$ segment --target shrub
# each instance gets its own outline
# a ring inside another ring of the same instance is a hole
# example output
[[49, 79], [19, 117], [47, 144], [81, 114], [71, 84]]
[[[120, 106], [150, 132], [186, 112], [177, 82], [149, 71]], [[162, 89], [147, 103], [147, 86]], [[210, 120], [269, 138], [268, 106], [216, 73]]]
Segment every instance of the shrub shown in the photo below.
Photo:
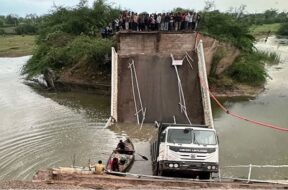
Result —
[[[32, 58], [28, 62], [23, 68], [22, 71], [23, 74], [28, 74], [28, 79], [36, 75], [43, 73], [47, 68], [51, 68], [57, 70], [63, 67], [67, 66], [71, 66], [79, 62], [80, 60], [85, 62], [87, 64], [92, 64], [96, 68], [103, 68], [105, 56], [110, 54], [111, 48], [113, 45], [113, 41], [109, 39], [93, 38], [87, 36], [83, 36], [73, 37], [68, 34], [62, 33], [56, 33], [52, 34], [50, 38], [49, 43], [43, 42], [35, 51]], [[62, 40], [60, 43], [52, 45], [53, 40], [59, 39], [61, 36]]]
[[228, 75], [235, 80], [239, 82], [244, 83], [255, 85], [259, 85], [265, 82], [266, 80], [267, 74], [265, 68], [265, 63], [269, 64], [274, 63], [274, 64], [279, 62], [279, 56], [276, 55], [278, 54], [265, 52], [257, 51], [252, 51], [254, 52], [242, 54], [235, 62], [227, 71]]
[[277, 33], [279, 35], [281, 35], [288, 36], [288, 23], [283, 23], [280, 27], [280, 28]]
[[251, 62], [251, 60], [245, 56], [243, 56], [233, 64], [229, 70], [229, 73], [230, 77], [239, 82], [251, 84], [260, 84], [266, 81], [266, 72], [263, 64], [255, 63], [256, 62]]
[[29, 24], [22, 24], [18, 26], [15, 28], [15, 30], [16, 34], [20, 35], [27, 34], [36, 34], [37, 32], [37, 27], [33, 25]]
[[5, 34], [5, 30], [0, 28], [0, 35], [4, 35]]
[[248, 51], [252, 51], [254, 46], [253, 45], [255, 38], [251, 35], [249, 33], [249, 27], [246, 22], [242, 22], [233, 16], [233, 14], [226, 13], [222, 13], [218, 11], [213, 11], [211, 12], [207, 12], [203, 14], [203, 18], [201, 21], [201, 31], [206, 33], [217, 39], [226, 41], [231, 43], [235, 46], [242, 50]]
[[63, 67], [71, 66], [80, 62], [84, 62], [86, 64], [90, 64], [101, 72], [106, 71], [109, 64], [104, 64], [106, 55], [109, 56], [113, 42], [111, 39], [105, 39], [95, 38], [96, 34], [100, 29], [119, 16], [120, 12], [119, 9], [115, 9], [105, 3], [105, 0], [95, 0], [92, 8], [89, 8], [86, 0], [81, 0], [78, 6], [71, 8], [57, 7], [49, 14], [42, 17], [39, 23], [39, 35], [36, 42], [38, 46], [32, 57], [23, 68], [22, 73], [24, 74], [28, 74], [28, 78], [30, 78], [45, 71], [48, 67], [56, 70], [56, 71]]

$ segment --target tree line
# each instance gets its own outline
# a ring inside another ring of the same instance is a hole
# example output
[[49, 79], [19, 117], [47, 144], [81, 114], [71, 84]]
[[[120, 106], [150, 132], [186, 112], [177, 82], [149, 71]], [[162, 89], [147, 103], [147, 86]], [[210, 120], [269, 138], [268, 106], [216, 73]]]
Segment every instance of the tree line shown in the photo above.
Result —
[[[27, 74], [30, 77], [43, 73], [49, 68], [56, 70], [60, 70], [66, 67], [71, 67], [80, 62], [91, 66], [100, 73], [104, 75], [110, 75], [110, 64], [105, 64], [107, 60], [106, 58], [110, 56], [111, 47], [116, 45], [114, 37], [106, 39], [101, 39], [101, 30], [121, 15], [122, 9], [113, 7], [105, 2], [105, 0], [95, 0], [92, 7], [88, 7], [88, 0], [80, 0], [79, 4], [74, 7], [55, 7], [49, 14], [39, 17], [35, 16], [26, 18], [22, 21], [9, 18], [10, 25], [20, 26], [20, 23], [26, 23], [36, 27], [36, 33], [38, 36], [36, 41], [37, 45], [32, 57], [23, 68], [23, 74]], [[218, 10], [213, 10], [213, 6], [209, 2], [201, 12], [201, 19], [198, 30], [219, 40], [228, 42], [239, 48], [243, 53], [240, 60], [251, 58], [255, 52], [254, 46], [255, 38], [251, 35], [249, 30], [251, 23], [256, 24], [275, 22], [287, 22], [287, 13], [279, 13], [275, 10], [269, 10], [259, 14], [245, 14], [244, 7], [237, 9], [237, 11], [221, 12]], [[255, 63], [253, 58], [253, 65], [255, 65], [251, 72], [259, 73], [258, 67], [261, 67], [262, 77], [258, 80], [262, 82], [265, 75], [265, 71], [262, 61], [258, 60], [259, 64]], [[243, 71], [247, 71], [247, 66], [252, 66], [243, 61], [239, 61], [241, 68], [235, 68], [233, 73], [240, 73], [240, 78], [244, 76]], [[194, 11], [191, 9], [176, 8], [172, 10], [177, 13]], [[250, 73], [246, 75], [257, 76]], [[5, 24], [7, 24], [6, 16], [5, 18]]]
[[37, 34], [38, 30], [39, 24], [41, 21], [42, 17], [40, 17], [35, 14], [28, 14], [24, 17], [19, 17], [18, 15], [14, 14], [10, 14], [6, 16], [2, 15], [2, 17], [0, 14], [0, 34], [19, 34], [17, 35], [28, 34], [33, 35]]

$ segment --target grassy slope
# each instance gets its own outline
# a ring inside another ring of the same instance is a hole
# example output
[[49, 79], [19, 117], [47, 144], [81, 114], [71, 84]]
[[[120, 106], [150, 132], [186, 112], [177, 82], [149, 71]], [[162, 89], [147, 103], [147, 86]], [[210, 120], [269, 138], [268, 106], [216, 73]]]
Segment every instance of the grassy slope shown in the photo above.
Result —
[[13, 35], [0, 35], [0, 57], [15, 57], [27, 55], [31, 55], [33, 51], [35, 43], [35, 36], [25, 35], [27, 36]]
[[6, 34], [16, 34], [15, 29], [15, 27], [11, 26], [13, 27], [1, 27], [3, 28], [0, 28], [4, 30]]
[[250, 28], [251, 33], [254, 37], [261, 36], [265, 35], [266, 36], [270, 30], [271, 32], [271, 34], [275, 34], [279, 29], [281, 25], [280, 23], [274, 23], [272, 24], [255, 25], [252, 25]]

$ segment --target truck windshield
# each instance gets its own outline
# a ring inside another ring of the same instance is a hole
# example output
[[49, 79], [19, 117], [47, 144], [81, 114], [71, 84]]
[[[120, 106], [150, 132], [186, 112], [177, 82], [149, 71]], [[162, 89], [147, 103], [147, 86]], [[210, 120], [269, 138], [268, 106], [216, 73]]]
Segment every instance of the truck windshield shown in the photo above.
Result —
[[212, 131], [196, 130], [193, 131], [194, 135], [194, 142], [192, 142], [196, 144], [209, 145], [215, 145], [216, 143], [216, 136], [214, 132]]
[[169, 129], [168, 132], [167, 142], [170, 143], [189, 144], [193, 143], [192, 142], [192, 130], [175, 129]]

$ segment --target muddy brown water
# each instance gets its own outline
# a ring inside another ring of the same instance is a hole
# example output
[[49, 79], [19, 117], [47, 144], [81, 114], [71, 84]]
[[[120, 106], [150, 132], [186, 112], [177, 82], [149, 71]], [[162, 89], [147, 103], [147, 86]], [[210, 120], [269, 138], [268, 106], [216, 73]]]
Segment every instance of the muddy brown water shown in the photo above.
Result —
[[[145, 124], [141, 130], [138, 126], [122, 124], [108, 128], [104, 127], [110, 111], [110, 97], [86, 93], [66, 92], [55, 93], [39, 92], [24, 84], [22, 77], [18, 74], [22, 66], [30, 57], [21, 57], [19, 58], [0, 58], [0, 180], [10, 180], [14, 179], [25, 180], [30, 180], [35, 172], [42, 168], [62, 166], [71, 166], [74, 161], [77, 166], [87, 166], [89, 159], [94, 163], [100, 159], [105, 162], [120, 138], [128, 135], [134, 143], [138, 153], [150, 158], [149, 141], [154, 132], [154, 128]], [[249, 169], [229, 169], [223, 167], [228, 165], [249, 164], [288, 164], [287, 133], [261, 127], [231, 118], [214, 106], [214, 115], [215, 125], [220, 138], [220, 160], [222, 168], [221, 172], [224, 177], [246, 177]], [[232, 111], [248, 117], [286, 127], [288, 123], [288, 65], [288, 52], [287, 39], [278, 39], [271, 37], [266, 44], [262, 41], [256, 44], [258, 48], [276, 51], [281, 55], [282, 62], [278, 65], [267, 67], [269, 74], [273, 79], [268, 81], [264, 92], [254, 99], [235, 99], [223, 100], [224, 104]], [[252, 178], [265, 179], [284, 179], [288, 174], [288, 168], [284, 169], [252, 169]], [[131, 170], [134, 173], [151, 174], [151, 163], [136, 155], [136, 160]]]

